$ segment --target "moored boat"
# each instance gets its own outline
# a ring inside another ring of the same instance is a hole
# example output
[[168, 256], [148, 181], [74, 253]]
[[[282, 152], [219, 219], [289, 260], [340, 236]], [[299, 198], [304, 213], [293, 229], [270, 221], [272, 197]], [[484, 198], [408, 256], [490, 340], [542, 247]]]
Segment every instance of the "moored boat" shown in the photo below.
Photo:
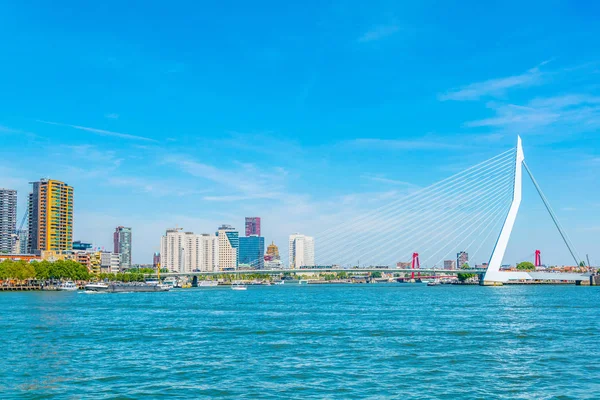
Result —
[[84, 289], [87, 291], [92, 292], [102, 292], [107, 291], [108, 287], [109, 286], [105, 283], [100, 282], [96, 282], [94, 283], [90, 283], [86, 285], [85, 285]]
[[57, 290], [62, 291], [76, 291], [79, 289], [77, 285], [72, 281], [68, 281], [60, 284], [57, 288]]
[[214, 287], [218, 286], [218, 281], [205, 280], [203, 281], [199, 281], [198, 283], [198, 287]]

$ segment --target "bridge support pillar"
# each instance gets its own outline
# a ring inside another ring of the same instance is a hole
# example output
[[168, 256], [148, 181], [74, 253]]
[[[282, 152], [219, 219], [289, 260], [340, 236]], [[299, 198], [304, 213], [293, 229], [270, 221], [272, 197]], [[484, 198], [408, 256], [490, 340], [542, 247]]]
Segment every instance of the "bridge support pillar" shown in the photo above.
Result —
[[192, 287], [198, 287], [198, 276], [193, 276], [192, 281]]

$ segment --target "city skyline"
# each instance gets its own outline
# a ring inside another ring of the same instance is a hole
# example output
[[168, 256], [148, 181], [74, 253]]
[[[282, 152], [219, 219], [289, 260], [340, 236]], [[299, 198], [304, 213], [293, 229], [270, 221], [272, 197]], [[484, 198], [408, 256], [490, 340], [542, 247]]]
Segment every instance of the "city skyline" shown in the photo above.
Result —
[[[74, 237], [109, 249], [114, 226], [131, 226], [136, 232], [132, 263], [151, 263], [157, 237], [168, 227], [179, 225], [196, 232], [206, 232], [226, 220], [240, 228], [245, 216], [262, 215], [262, 236], [283, 246], [291, 232], [304, 232], [315, 237], [329, 227], [433, 183], [513, 146], [516, 135], [522, 134], [529, 163], [578, 249], [600, 265], [595, 246], [600, 241], [599, 162], [598, 60], [594, 58], [598, 29], [591, 13], [549, 8], [546, 20], [528, 24], [531, 41], [500, 33], [496, 19], [480, 19], [469, 6], [458, 19], [442, 19], [442, 11], [421, 5], [376, 5], [369, 12], [318, 5], [310, 16], [298, 8], [297, 25], [288, 23], [288, 11], [272, 4], [274, 18], [257, 14], [254, 23], [236, 16], [235, 21], [246, 34], [230, 33], [209, 17], [224, 12], [219, 4], [202, 11], [212, 37], [190, 37], [185, 27], [174, 24], [160, 38], [152, 28], [162, 20], [164, 13], [154, 7], [144, 11], [145, 19], [119, 24], [113, 20], [111, 0], [92, 13], [86, 4], [72, 4], [73, 18], [54, 14], [52, 6], [40, 5], [36, 15], [19, 2], [9, 6], [11, 18], [0, 24], [0, 33], [15, 39], [3, 45], [8, 62], [0, 66], [6, 80], [0, 106], [0, 136], [4, 145], [0, 166], [0, 187], [18, 190], [18, 221], [23, 216], [30, 181], [46, 175], [67, 182], [77, 189]], [[516, 263], [540, 248], [549, 263], [570, 264], [569, 254], [528, 182], [522, 207], [505, 260]], [[522, 16], [536, 9], [528, 4], [519, 16], [491, 5], [490, 14], [519, 25]], [[89, 21], [90, 14], [113, 22], [105, 26]], [[156, 45], [164, 40], [178, 45], [171, 48]], [[337, 29], [330, 33], [328, 21], [335, 21]], [[239, 11], [256, 15], [246, 4]], [[176, 20], [185, 20], [187, 14], [175, 14]], [[501, 52], [492, 55], [490, 43]], [[271, 35], [269, 29], [277, 29], [281, 35]], [[227, 47], [232, 53], [214, 52]]]

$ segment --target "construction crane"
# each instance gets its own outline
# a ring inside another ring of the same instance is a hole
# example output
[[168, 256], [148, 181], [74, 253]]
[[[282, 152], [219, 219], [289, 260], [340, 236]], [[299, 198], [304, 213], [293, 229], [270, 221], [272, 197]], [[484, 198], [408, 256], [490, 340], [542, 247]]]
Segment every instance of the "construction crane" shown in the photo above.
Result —
[[[24, 215], [18, 228], [14, 231], [12, 236], [14, 241], [13, 243], [19, 243], [19, 247], [18, 251], [20, 252], [20, 233], [23, 232], [23, 228], [28, 218], [28, 214], [27, 211]], [[27, 235], [28, 237], [28, 233], [27, 231]]]

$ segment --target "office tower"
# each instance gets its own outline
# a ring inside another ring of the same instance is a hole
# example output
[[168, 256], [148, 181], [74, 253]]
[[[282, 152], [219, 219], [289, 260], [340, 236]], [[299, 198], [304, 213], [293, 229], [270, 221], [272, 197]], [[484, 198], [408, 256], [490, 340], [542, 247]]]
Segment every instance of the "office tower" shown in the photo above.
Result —
[[468, 257], [468, 253], [464, 251], [462, 251], [457, 254], [457, 260], [456, 265], [458, 269], [461, 269], [462, 268], [464, 264], [468, 263], [469, 258]]
[[132, 236], [132, 232], [131, 228], [127, 227], [120, 226], [115, 229], [113, 236], [114, 248], [114, 253], [121, 254], [121, 268], [124, 270], [131, 268], [131, 252]]
[[16, 211], [17, 205], [17, 192], [14, 190], [0, 188], [0, 253], [14, 253], [15, 242], [17, 241], [16, 232], [17, 215]]
[[60, 181], [48, 179], [42, 179], [38, 182], [32, 182], [32, 191], [29, 195], [29, 226], [28, 253], [34, 254], [43, 251], [63, 251], [72, 249], [73, 219], [73, 188]]
[[264, 238], [256, 235], [251, 235], [251, 236], [239, 238], [239, 264], [244, 264], [256, 269], [264, 269]]
[[456, 265], [454, 260], [445, 260], [444, 263], [444, 269], [447, 270], [454, 270]]
[[246, 217], [245, 220], [245, 236], [247, 237], [252, 235], [261, 236], [261, 218], [259, 217]]
[[314, 266], [315, 262], [314, 239], [311, 237], [296, 233], [289, 236], [289, 268], [299, 268], [305, 266]]
[[239, 257], [239, 233], [234, 228], [229, 225], [222, 225], [218, 230], [217, 234], [218, 238], [218, 244], [219, 270], [232, 270], [237, 268]]
[[161, 262], [161, 256], [159, 252], [155, 252], [153, 256], [153, 268], [156, 269], [160, 266]]

